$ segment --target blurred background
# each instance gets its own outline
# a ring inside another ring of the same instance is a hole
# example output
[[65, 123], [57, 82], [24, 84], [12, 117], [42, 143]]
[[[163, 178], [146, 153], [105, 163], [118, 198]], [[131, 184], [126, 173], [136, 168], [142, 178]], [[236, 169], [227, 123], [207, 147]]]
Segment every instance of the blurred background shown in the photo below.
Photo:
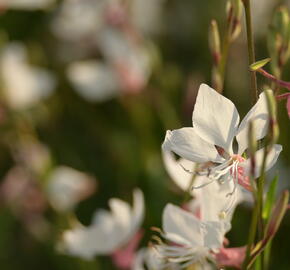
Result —
[[[4, 270], [35, 269], [49, 270], [116, 269], [109, 257], [101, 256], [94, 261], [85, 261], [57, 252], [56, 244], [61, 234], [68, 226], [68, 216], [76, 215], [83, 224], [88, 225], [95, 210], [108, 207], [108, 199], [115, 197], [131, 202], [133, 188], [138, 187], [144, 192], [146, 212], [143, 226], [146, 230], [140, 246], [146, 246], [152, 234], [150, 226], [161, 227], [161, 213], [167, 202], [181, 204], [184, 199], [184, 192], [178, 188], [166, 173], [161, 156], [161, 145], [167, 129], [174, 129], [191, 125], [191, 115], [199, 85], [203, 82], [211, 84], [212, 59], [208, 46], [208, 30], [211, 19], [216, 19], [223, 34], [226, 24], [225, 1], [206, 0], [202, 1], [179, 0], [0, 0], [0, 186], [0, 268]], [[242, 33], [231, 46], [226, 72], [224, 94], [235, 103], [242, 118], [251, 106], [249, 87], [246, 39], [242, 19]], [[264, 0], [253, 0], [257, 60], [268, 57], [266, 35], [275, 7], [286, 1]], [[281, 129], [280, 141], [284, 149], [277, 164], [269, 175], [270, 180], [278, 171], [279, 177], [278, 192], [289, 187], [290, 161], [290, 124], [284, 100], [279, 103], [279, 118]], [[290, 230], [290, 217], [288, 213], [273, 244], [273, 255], [271, 259], [271, 269], [290, 270], [289, 250]], [[242, 204], [236, 212], [233, 221], [233, 228], [228, 236], [231, 246], [245, 245], [250, 220], [251, 208]], [[286, 64], [282, 77], [290, 82], [290, 66]], [[260, 89], [266, 81], [259, 76]]]

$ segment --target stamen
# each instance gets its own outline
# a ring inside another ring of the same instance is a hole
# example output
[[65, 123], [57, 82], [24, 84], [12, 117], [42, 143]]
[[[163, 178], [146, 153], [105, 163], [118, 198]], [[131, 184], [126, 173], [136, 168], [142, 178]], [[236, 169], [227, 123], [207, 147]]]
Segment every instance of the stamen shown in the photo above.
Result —
[[199, 189], [204, 187], [214, 182], [216, 179], [212, 178], [211, 181], [208, 182], [200, 185], [198, 186], [192, 186], [192, 190], [195, 189]]

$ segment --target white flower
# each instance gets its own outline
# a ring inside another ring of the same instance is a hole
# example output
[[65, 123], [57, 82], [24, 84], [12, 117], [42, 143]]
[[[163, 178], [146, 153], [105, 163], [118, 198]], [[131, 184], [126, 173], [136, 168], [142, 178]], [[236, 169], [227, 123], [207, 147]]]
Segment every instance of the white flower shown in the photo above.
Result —
[[86, 259], [91, 259], [97, 255], [108, 255], [127, 244], [131, 238], [135, 235], [139, 229], [143, 219], [144, 213], [144, 202], [143, 193], [138, 189], [133, 192], [133, 207], [131, 208], [129, 204], [119, 199], [114, 198], [109, 200], [109, 204], [111, 211], [101, 210], [96, 211], [90, 226], [86, 227], [80, 224], [74, 228], [63, 233], [63, 240], [60, 245], [63, 250], [68, 254]]
[[0, 0], [0, 3], [1, 7], [13, 9], [36, 10], [34, 9], [43, 9], [47, 8], [55, 2], [55, 0]]
[[102, 26], [103, 22], [103, 14], [105, 10], [107, 4], [107, 0], [65, 0], [61, 5], [58, 11], [57, 15], [52, 24], [52, 29], [54, 33], [58, 36], [63, 39], [71, 40], [75, 40], [82, 39], [95, 32]]
[[119, 94], [119, 89], [118, 80], [117, 76], [112, 68], [108, 65], [99, 61], [93, 60], [86, 60], [73, 63], [68, 67], [67, 74], [69, 79], [73, 85], [76, 91], [84, 98], [89, 101], [104, 101], [114, 97]]
[[213, 260], [211, 253], [217, 251], [222, 247], [224, 236], [229, 226], [227, 221], [204, 221], [199, 219], [192, 214], [168, 203], [163, 212], [163, 232], [162, 236], [168, 241], [174, 245], [164, 243], [160, 243], [155, 246], [158, 253], [172, 263], [179, 263], [183, 268], [194, 263], [205, 263], [207, 259]]
[[[183, 128], [167, 132], [163, 147], [164, 151], [171, 151], [188, 160], [202, 164], [199, 174], [203, 174], [208, 176], [210, 180], [207, 184], [215, 180], [219, 180], [222, 182], [233, 181], [234, 187], [231, 193], [234, 195], [237, 183], [250, 190], [250, 184], [247, 176], [250, 169], [250, 161], [242, 156], [245, 151], [248, 147], [248, 130], [250, 121], [254, 121], [254, 132], [257, 141], [261, 139], [267, 134], [269, 121], [266, 98], [264, 92], [260, 95], [258, 100], [239, 125], [239, 115], [233, 103], [228, 99], [224, 97], [208, 86], [203, 83], [200, 87], [192, 117], [193, 128]], [[282, 145], [274, 145], [267, 156], [266, 170], [272, 167], [276, 161], [282, 149]], [[257, 151], [255, 155], [256, 166], [255, 167], [255, 178], [259, 177], [261, 169], [264, 150], [263, 148]], [[233, 142], [235, 138], [238, 144], [238, 149], [234, 154], [233, 147]]]
[[[214, 221], [227, 218], [229, 222], [231, 218], [236, 206], [243, 201], [247, 200], [243, 189], [238, 187], [236, 189], [235, 196], [229, 198], [228, 194], [230, 194], [234, 187], [234, 183], [230, 181], [222, 184], [217, 181], [215, 181], [209, 185], [205, 185], [211, 180], [206, 176], [199, 176], [198, 174], [194, 175], [188, 172], [183, 168], [189, 168], [194, 172], [197, 168], [197, 164], [188, 160], [181, 158], [177, 160], [172, 152], [166, 151], [162, 151], [162, 154], [165, 167], [172, 180], [184, 191], [189, 191], [194, 198], [190, 202], [188, 205], [189, 209], [194, 213], [198, 214], [202, 220]], [[192, 186], [196, 188], [191, 189]]]
[[142, 89], [143, 89], [146, 83], [149, 78], [151, 71], [150, 52], [146, 46], [133, 40], [124, 33], [117, 30], [111, 27], [104, 27], [97, 35], [97, 42], [100, 49], [105, 57], [111, 65], [111, 66], [115, 68], [118, 75], [120, 81], [120, 85], [123, 90], [131, 92], [137, 92]]
[[86, 174], [78, 171], [72, 168], [64, 166], [60, 166], [54, 169], [48, 180], [48, 184], [47, 188], [48, 198], [50, 202], [55, 209], [59, 211], [69, 211], [73, 210], [76, 205], [82, 200], [89, 196], [94, 192], [96, 184], [94, 179]]
[[25, 48], [23, 45], [16, 43], [11, 43], [1, 51], [0, 62], [1, 79], [3, 80], [3, 90], [8, 103], [14, 109], [25, 109], [46, 97], [49, 96], [54, 88], [55, 82], [51, 74], [42, 68], [30, 66], [27, 59], [27, 53]]

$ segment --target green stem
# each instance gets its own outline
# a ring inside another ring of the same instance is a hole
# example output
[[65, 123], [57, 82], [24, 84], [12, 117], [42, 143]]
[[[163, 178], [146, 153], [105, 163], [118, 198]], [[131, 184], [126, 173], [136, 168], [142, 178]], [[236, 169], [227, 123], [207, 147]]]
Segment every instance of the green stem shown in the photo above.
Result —
[[[251, 0], [243, 0], [244, 7], [245, 11], [246, 20], [247, 36], [248, 56], [249, 61], [249, 65], [250, 65], [256, 62], [255, 60], [255, 56], [254, 41], [252, 24], [251, 11]], [[258, 97], [257, 80], [255, 71], [250, 71], [251, 85], [251, 93], [252, 101], [253, 105], [257, 101]]]
[[257, 197], [255, 200], [256, 203], [255, 204], [254, 210], [252, 214], [252, 218], [250, 228], [247, 247], [246, 252], [246, 257], [244, 261], [243, 268], [245, 270], [247, 270], [247, 266], [250, 258], [252, 246], [253, 246], [255, 240], [257, 228], [258, 222], [258, 218], [259, 206], [257, 202]]

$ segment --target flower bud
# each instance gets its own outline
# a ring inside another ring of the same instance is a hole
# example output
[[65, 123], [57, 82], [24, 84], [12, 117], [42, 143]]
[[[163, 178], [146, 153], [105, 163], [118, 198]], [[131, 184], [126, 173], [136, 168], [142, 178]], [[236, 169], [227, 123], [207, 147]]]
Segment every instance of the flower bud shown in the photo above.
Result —
[[216, 20], [212, 20], [210, 24], [209, 33], [209, 45], [212, 56], [213, 57], [214, 65], [217, 66], [221, 58], [221, 52], [220, 37], [218, 27]]
[[281, 5], [274, 14], [274, 15], [268, 34], [267, 38], [268, 48], [270, 55], [272, 59], [271, 65], [274, 75], [279, 78], [281, 75], [281, 70], [289, 58], [290, 54], [290, 20], [289, 13], [287, 8]]
[[268, 109], [269, 115], [269, 122], [270, 140], [271, 144], [275, 144], [278, 139], [279, 135], [279, 127], [277, 121], [277, 111], [276, 100], [272, 90], [266, 90], [265, 92], [266, 96]]
[[243, 7], [242, 2], [241, 0], [228, 0], [226, 7], [226, 9], [228, 25], [230, 39], [233, 40], [237, 38], [241, 31], [241, 19]]

